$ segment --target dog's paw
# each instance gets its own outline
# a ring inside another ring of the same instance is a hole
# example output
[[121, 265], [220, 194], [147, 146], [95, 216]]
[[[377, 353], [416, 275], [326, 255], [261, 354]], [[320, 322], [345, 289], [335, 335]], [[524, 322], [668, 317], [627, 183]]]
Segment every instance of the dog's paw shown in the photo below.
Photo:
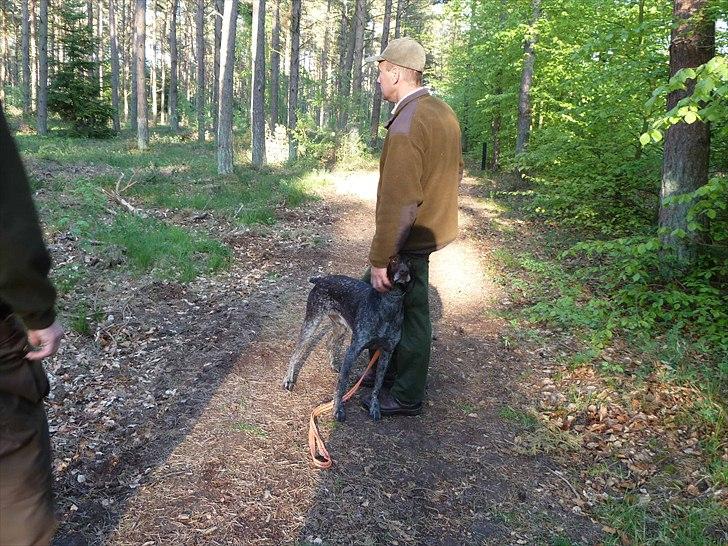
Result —
[[345, 410], [342, 403], [334, 410], [333, 415], [334, 419], [339, 422], [344, 422], [346, 418]]
[[381, 414], [379, 402], [376, 398], [370, 403], [369, 414], [373, 421], [377, 421], [381, 419]]
[[291, 378], [287, 377], [283, 381], [282, 385], [285, 390], [292, 391], [295, 385], [295, 380]]

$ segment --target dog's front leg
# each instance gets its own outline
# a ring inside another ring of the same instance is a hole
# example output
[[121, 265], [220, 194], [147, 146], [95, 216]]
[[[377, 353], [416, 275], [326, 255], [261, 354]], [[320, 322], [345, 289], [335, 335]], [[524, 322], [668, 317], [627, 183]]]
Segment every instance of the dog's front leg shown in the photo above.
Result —
[[378, 360], [374, 387], [371, 393], [370, 409], [369, 412], [371, 418], [376, 421], [381, 418], [380, 406], [378, 398], [390, 360], [391, 352], [382, 350]]
[[347, 351], [342, 364], [335, 394], [333, 402], [334, 402], [333, 413], [334, 419], [341, 422], [345, 421], [345, 413], [344, 404], [342, 398], [348, 386], [348, 379], [351, 369], [362, 349], [361, 347], [351, 345]]

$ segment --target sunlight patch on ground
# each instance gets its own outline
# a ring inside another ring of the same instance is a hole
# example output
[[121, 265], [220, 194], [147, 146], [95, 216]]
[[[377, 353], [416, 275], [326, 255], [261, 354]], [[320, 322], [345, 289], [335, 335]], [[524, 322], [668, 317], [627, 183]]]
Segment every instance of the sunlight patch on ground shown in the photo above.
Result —
[[334, 184], [335, 191], [339, 194], [344, 195], [352, 195], [365, 200], [375, 201], [376, 197], [378, 177], [377, 173], [373, 171], [362, 171], [358, 172], [339, 172], [335, 173]]

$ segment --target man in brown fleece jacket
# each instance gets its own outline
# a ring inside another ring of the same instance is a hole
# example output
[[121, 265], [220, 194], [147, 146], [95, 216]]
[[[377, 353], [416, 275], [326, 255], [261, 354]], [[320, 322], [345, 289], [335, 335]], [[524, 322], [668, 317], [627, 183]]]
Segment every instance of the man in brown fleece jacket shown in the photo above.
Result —
[[[28, 183], [21, 160], [0, 106], [0, 545], [48, 545], [56, 528], [51, 489], [51, 455], [47, 419], [42, 400], [49, 392], [49, 383], [40, 361], [56, 352], [62, 335], [62, 329], [55, 319], [54, 308], [56, 293], [47, 276], [50, 268], [50, 257], [45, 247]], [[35, 346], [36, 350], [29, 350], [29, 344]]]
[[392, 40], [382, 53], [366, 60], [378, 62], [380, 84], [383, 98], [396, 104], [391, 117], [385, 126], [388, 131], [381, 156], [376, 208], [376, 229], [369, 254], [370, 272], [367, 276], [375, 289], [383, 293], [391, 288], [387, 273], [387, 265], [391, 257], [399, 254], [409, 259], [413, 281], [404, 301], [404, 320], [401, 339], [388, 368], [390, 389], [383, 389], [380, 399], [382, 415], [415, 415], [420, 413], [424, 396], [429, 363], [432, 330], [429, 313], [428, 286], [429, 254], [449, 244], [457, 236], [458, 188], [463, 172], [460, 128], [455, 114], [447, 104], [431, 95], [421, 84], [426, 55], [421, 45], [408, 37]]

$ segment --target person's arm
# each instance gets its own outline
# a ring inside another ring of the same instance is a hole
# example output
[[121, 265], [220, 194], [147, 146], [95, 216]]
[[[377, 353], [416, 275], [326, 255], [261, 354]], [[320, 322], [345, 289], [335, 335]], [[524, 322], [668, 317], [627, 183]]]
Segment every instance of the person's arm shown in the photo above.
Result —
[[6, 121], [4, 114], [0, 106], [0, 300], [12, 309], [24, 323], [29, 332], [29, 339], [32, 344], [42, 345], [41, 350], [29, 354], [35, 357], [48, 356], [48, 350], [57, 348], [61, 328], [55, 321], [55, 290], [48, 278], [51, 262], [45, 245], [22, 162]]

